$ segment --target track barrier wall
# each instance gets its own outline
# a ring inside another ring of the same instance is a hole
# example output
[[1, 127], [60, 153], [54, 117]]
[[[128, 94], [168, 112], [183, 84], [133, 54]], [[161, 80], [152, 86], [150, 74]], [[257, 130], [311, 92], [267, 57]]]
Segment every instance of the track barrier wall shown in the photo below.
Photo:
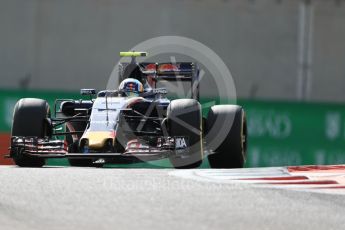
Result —
[[[296, 165], [323, 164], [343, 164], [345, 161], [345, 105], [341, 104], [323, 103], [313, 103], [278, 101], [270, 101], [238, 100], [237, 104], [243, 106], [247, 113], [248, 129], [248, 148], [247, 167], [260, 167], [273, 166]], [[38, 91], [2, 90], [0, 92], [0, 164], [12, 164], [12, 161], [3, 157], [8, 151], [12, 118], [13, 108], [18, 99], [25, 97], [29, 97], [46, 99], [51, 105], [53, 110], [54, 99], [59, 98], [66, 98], [77, 99], [81, 97], [78, 92]], [[67, 165], [67, 160], [49, 160], [48, 163], [52, 165]], [[203, 98], [201, 101], [202, 104], [212, 100]], [[162, 163], [162, 167], [168, 166], [166, 163]], [[204, 113], [208, 110], [204, 107]], [[203, 165], [207, 167], [207, 163]]]

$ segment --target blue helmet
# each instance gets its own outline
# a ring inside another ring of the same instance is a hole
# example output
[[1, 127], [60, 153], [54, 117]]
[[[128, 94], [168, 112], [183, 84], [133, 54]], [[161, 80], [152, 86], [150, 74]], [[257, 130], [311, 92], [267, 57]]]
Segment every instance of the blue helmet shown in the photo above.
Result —
[[126, 78], [128, 79], [123, 80], [120, 85], [119, 87], [119, 91], [123, 92], [127, 96], [137, 96], [144, 91], [143, 85], [139, 80], [131, 78]]

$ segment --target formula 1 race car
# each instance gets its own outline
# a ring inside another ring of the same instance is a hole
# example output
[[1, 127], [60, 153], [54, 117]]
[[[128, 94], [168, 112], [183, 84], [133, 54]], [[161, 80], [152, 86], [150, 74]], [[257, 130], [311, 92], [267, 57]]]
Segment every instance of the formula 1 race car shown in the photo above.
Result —
[[[210, 108], [207, 117], [203, 118], [199, 97], [199, 70], [196, 63], [185, 62], [169, 63], [141, 63], [136, 61], [137, 56], [146, 56], [146, 52], [120, 52], [121, 57], [131, 57], [133, 61], [119, 64], [119, 88], [115, 90], [104, 90], [97, 93], [95, 89], [82, 89], [81, 94], [91, 98], [78, 100], [66, 99], [56, 99], [54, 107], [54, 116], [51, 116], [50, 105], [43, 99], [26, 98], [20, 99], [14, 107], [10, 156], [17, 165], [23, 167], [40, 167], [44, 165], [47, 158], [67, 158], [71, 166], [102, 166], [106, 163], [128, 163], [140, 161], [147, 161], [168, 158], [175, 168], [194, 168], [200, 166], [204, 158], [208, 158], [210, 166], [214, 168], [236, 168], [243, 167], [246, 155], [247, 133], [245, 113], [241, 106], [233, 105], [215, 105]], [[182, 81], [191, 83], [191, 99], [167, 99], [167, 89], [156, 87], [159, 81]], [[223, 136], [219, 136], [220, 129], [227, 130]]]

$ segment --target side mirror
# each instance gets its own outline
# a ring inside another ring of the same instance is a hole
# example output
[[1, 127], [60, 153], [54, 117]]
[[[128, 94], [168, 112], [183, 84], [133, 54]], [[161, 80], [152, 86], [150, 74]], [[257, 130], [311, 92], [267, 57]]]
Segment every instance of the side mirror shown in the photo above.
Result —
[[74, 116], [75, 114], [75, 102], [73, 101], [66, 101], [62, 102], [60, 106], [61, 110], [62, 113], [66, 116]]
[[89, 94], [89, 96], [96, 95], [96, 90], [94, 89], [81, 89], [80, 92], [80, 94], [84, 96], [88, 96]]

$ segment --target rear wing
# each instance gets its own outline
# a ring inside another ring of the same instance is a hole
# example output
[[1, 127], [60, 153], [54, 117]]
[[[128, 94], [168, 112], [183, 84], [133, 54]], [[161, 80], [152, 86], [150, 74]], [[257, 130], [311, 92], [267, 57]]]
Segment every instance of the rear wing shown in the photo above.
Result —
[[191, 97], [194, 99], [199, 100], [199, 69], [196, 63], [190, 62], [177, 62], [175, 63], [157, 63], [156, 66], [156, 70], [155, 81], [162, 81], [160, 80], [169, 81], [179, 81], [190, 82], [191, 92]]
[[198, 69], [195, 63], [185, 62], [181, 62], [179, 63], [161, 63], [157, 64], [157, 73], [156, 77], [160, 80], [179, 81], [177, 80], [186, 81], [190, 81], [197, 80], [198, 74]]
[[[163, 63], [140, 62], [135, 64], [140, 70], [142, 76], [139, 77], [140, 79], [136, 76], [138, 72], [137, 71], [133, 71], [130, 77], [142, 80], [148, 76], [152, 76], [156, 84], [159, 81], [177, 81], [190, 82], [191, 86], [192, 95], [191, 95], [193, 99], [199, 100], [199, 75], [200, 71], [196, 63], [190, 62], [179, 62], [173, 63], [169, 62]], [[131, 67], [132, 63], [120, 63], [119, 69], [120, 81], [121, 81], [129, 76], [125, 74], [126, 68], [131, 69], [135, 69], [135, 66]]]

